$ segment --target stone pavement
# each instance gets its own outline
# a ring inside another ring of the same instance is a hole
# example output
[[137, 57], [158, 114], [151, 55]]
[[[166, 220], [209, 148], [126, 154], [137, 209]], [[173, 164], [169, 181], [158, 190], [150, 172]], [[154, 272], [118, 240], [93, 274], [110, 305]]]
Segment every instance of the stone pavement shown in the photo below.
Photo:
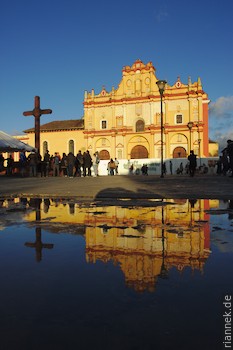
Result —
[[219, 176], [215, 175], [197, 175], [193, 178], [186, 175], [168, 175], [161, 179], [158, 175], [141, 176], [143, 175], [134, 176], [124, 175], [91, 177], [79, 178], [51, 177], [47, 178], [41, 177], [34, 178], [30, 177], [23, 178], [0, 176], [0, 198], [19, 197], [27, 197], [70, 198], [74, 198], [79, 201], [106, 201], [114, 202], [120, 199], [133, 199], [134, 201], [146, 199], [221, 199], [228, 200], [233, 198], [233, 178], [226, 176]]

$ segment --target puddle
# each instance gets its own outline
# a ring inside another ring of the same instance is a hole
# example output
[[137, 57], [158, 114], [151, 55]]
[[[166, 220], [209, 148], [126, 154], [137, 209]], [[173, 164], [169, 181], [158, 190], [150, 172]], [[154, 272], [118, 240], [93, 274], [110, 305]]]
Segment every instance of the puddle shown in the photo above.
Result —
[[232, 277], [233, 255], [233, 216], [232, 201], [206, 200], [171, 200], [153, 200], [136, 207], [134, 201], [123, 200], [120, 206], [104, 205], [100, 202], [94, 202], [87, 206], [73, 200], [28, 198], [15, 198], [0, 200], [0, 253], [1, 279], [0, 298], [1, 312], [0, 316], [1, 342], [3, 349], [11, 350], [30, 349], [122, 349], [220, 349], [225, 340], [224, 335], [223, 303], [226, 295], [232, 295], [233, 287]]

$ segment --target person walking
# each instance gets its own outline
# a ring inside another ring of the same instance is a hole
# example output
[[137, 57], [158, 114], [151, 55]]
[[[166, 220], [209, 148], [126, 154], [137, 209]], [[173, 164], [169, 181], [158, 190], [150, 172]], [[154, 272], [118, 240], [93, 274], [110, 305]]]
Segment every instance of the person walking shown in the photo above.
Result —
[[57, 152], [55, 152], [55, 156], [53, 158], [53, 176], [60, 176], [60, 158]]
[[99, 169], [98, 171], [100, 160], [99, 155], [97, 151], [96, 151], [93, 156], [94, 156], [93, 159], [93, 164], [94, 176], [99, 176]]
[[29, 165], [29, 175], [33, 177], [36, 177], [37, 175], [37, 155], [34, 149], [29, 155], [28, 157]]
[[195, 155], [193, 150], [191, 150], [190, 153], [189, 157], [188, 155], [189, 165], [189, 172], [191, 177], [193, 177], [194, 176], [197, 164], [196, 155]]
[[8, 158], [7, 157], [7, 162], [6, 175], [10, 176], [13, 175], [13, 168], [14, 160], [12, 155], [10, 154]]
[[84, 153], [84, 176], [91, 176], [91, 168], [93, 164], [92, 159], [88, 150], [85, 152]]
[[173, 173], [173, 165], [171, 159], [169, 163], [170, 171], [171, 176]]
[[109, 174], [109, 175], [113, 176], [114, 175], [115, 167], [115, 163], [113, 159], [111, 158], [108, 164]]
[[81, 150], [80, 149], [76, 157], [76, 176], [81, 177], [82, 175], [82, 170], [84, 162], [82, 152], [81, 154]]
[[74, 174], [74, 170], [75, 164], [76, 159], [73, 153], [72, 152], [69, 152], [68, 156], [67, 154], [67, 161], [68, 173], [68, 177], [72, 178]]
[[148, 175], [148, 166], [145, 164], [143, 164], [143, 166], [141, 168], [142, 175]]
[[20, 173], [22, 177], [24, 177], [26, 173], [27, 157], [26, 159], [25, 151], [22, 151], [20, 154], [19, 163], [20, 169]]
[[117, 158], [115, 158], [115, 170], [116, 176], [118, 174], [118, 170], [119, 162]]
[[61, 161], [61, 167], [62, 175], [65, 177], [67, 177], [67, 172], [68, 172], [67, 168], [68, 166], [67, 159], [67, 155], [64, 153], [63, 153]]
[[44, 160], [43, 164], [44, 168], [44, 176], [47, 177], [49, 176], [50, 166], [50, 162], [51, 158], [48, 149], [44, 155]]
[[179, 168], [179, 174], [181, 174], [182, 176], [183, 172], [183, 164], [181, 161]]
[[222, 157], [221, 155], [217, 161], [216, 165], [217, 165], [216, 173], [219, 175], [221, 175], [223, 171], [223, 166]]
[[222, 173], [225, 177], [229, 169], [229, 162], [227, 152], [225, 149], [222, 153]]
[[167, 172], [166, 166], [166, 163], [164, 162], [162, 166], [162, 171], [165, 176]]
[[229, 156], [229, 167], [231, 171], [231, 176], [229, 177], [233, 177], [233, 141], [231, 140], [227, 140], [227, 147], [226, 147], [228, 158]]
[[0, 155], [0, 171], [1, 173], [4, 169], [4, 163], [5, 159], [2, 153]]

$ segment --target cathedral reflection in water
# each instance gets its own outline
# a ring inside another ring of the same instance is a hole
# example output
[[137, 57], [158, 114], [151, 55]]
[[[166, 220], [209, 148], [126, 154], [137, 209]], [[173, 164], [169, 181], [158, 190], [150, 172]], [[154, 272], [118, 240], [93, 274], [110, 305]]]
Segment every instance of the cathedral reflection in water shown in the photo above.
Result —
[[112, 260], [114, 264], [118, 264], [123, 272], [125, 277], [126, 284], [138, 291], [143, 291], [145, 290], [154, 291], [158, 277], [167, 278], [169, 274], [169, 269], [174, 267], [180, 271], [188, 267], [202, 271], [206, 260], [210, 253], [210, 242], [209, 237], [210, 233], [208, 217], [203, 210], [205, 205], [209, 206], [207, 201], [200, 200], [195, 203], [184, 200], [178, 204], [171, 201], [169, 204], [160, 203], [162, 204], [155, 208], [139, 208], [131, 209], [113, 208], [116, 210], [107, 224], [115, 227], [107, 230], [104, 226], [105, 220], [95, 220], [95, 216], [90, 216], [89, 221], [92, 224], [86, 228], [86, 258], [88, 262], [94, 263], [98, 260], [105, 262]]
[[[197, 270], [203, 273], [203, 269], [210, 252], [210, 227], [208, 209], [219, 207], [219, 202], [214, 200], [157, 200], [151, 202], [151, 206], [141, 207], [127, 206], [127, 201], [120, 206], [98, 206], [94, 205], [86, 207], [77, 203], [50, 199], [18, 199], [19, 203], [23, 203], [26, 209], [22, 219], [35, 228], [36, 238], [35, 242], [25, 242], [25, 247], [35, 247], [38, 261], [42, 260], [42, 249], [47, 248], [57, 249], [52, 243], [46, 245], [42, 243], [41, 231], [45, 230], [52, 233], [64, 233], [81, 234], [85, 237], [86, 247], [86, 263], [94, 263], [99, 260], [104, 263], [111, 262], [120, 267], [124, 275], [126, 285], [138, 291], [154, 291], [158, 278], [169, 278], [169, 270], [174, 268], [181, 272], [188, 267], [192, 271]], [[2, 204], [2, 208], [11, 206], [6, 199]]]

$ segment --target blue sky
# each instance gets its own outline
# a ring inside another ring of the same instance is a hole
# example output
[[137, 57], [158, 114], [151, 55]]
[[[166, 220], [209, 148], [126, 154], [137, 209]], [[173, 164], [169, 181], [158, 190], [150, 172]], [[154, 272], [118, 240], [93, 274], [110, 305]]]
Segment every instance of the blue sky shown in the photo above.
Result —
[[121, 71], [123, 66], [133, 64], [136, 59], [140, 59], [145, 63], [152, 61], [156, 69], [157, 79], [166, 79], [172, 85], [179, 75], [182, 82], [187, 84], [189, 75], [194, 82], [200, 76], [205, 91], [211, 100], [209, 125], [210, 137], [224, 145], [228, 138], [233, 138], [233, 48], [232, 41], [233, 27], [232, 23], [233, 11], [233, 1], [227, 0], [214, 2], [210, 0], [190, 2], [182, 0], [151, 0], [137, 1], [119, 0], [115, 2], [90, 0], [81, 2], [76, 0], [1, 0], [0, 35], [1, 42], [0, 65], [1, 72], [0, 81], [0, 97], [1, 125], [0, 129], [12, 135], [21, 134], [23, 130], [34, 126], [34, 117], [24, 117], [22, 112], [33, 109], [35, 95], [40, 96], [42, 109], [53, 109], [52, 115], [42, 115], [41, 124], [54, 120], [78, 119], [83, 116], [83, 104], [84, 91], [94, 88], [96, 93], [100, 92], [104, 84], [108, 91], [113, 87], [117, 88], [122, 76]]

